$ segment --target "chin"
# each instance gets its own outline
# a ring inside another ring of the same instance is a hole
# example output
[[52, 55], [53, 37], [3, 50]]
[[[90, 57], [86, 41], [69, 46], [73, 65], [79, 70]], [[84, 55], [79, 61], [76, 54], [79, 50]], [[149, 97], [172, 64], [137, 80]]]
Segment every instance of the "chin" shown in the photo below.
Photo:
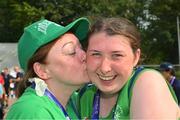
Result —
[[75, 91], [81, 88], [81, 85], [75, 85], [70, 88], [74, 88], [71, 90]]
[[75, 85], [77, 87], [75, 88], [80, 88], [86, 84], [84, 83], [80, 83]]
[[110, 87], [112, 88], [107, 89], [107, 87], [100, 87], [103, 89], [100, 89], [101, 91], [107, 94], [113, 94], [118, 92], [118, 90], [114, 88]]

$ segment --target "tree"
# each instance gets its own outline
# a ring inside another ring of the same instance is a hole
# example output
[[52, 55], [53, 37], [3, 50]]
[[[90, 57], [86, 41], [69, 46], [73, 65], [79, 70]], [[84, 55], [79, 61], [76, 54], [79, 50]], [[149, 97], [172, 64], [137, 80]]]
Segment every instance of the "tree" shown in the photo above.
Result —
[[176, 22], [176, 16], [179, 15], [180, 17], [180, 6], [179, 8], [180, 0], [5, 0], [0, 1], [0, 18], [0, 30], [1, 42], [17, 42], [19, 38], [23, 31], [23, 28], [33, 22], [43, 18], [56, 22], [63, 25], [66, 25], [70, 22], [78, 17], [84, 16], [89, 18], [93, 25], [94, 21], [100, 17], [125, 17], [129, 19], [135, 23], [138, 27], [141, 33], [142, 41], [142, 50], [144, 54], [144, 64], [158, 64], [162, 61], [169, 61], [173, 63], [177, 63], [178, 61], [177, 39]]
[[147, 64], [148, 62], [153, 63], [158, 63], [164, 61], [168, 61], [174, 63], [178, 63], [178, 49], [176, 25], [176, 19], [177, 15], [180, 15], [180, 9], [179, 4], [180, 6], [180, 1], [178, 0], [163, 0], [165, 1], [159, 0], [153, 0], [150, 2], [149, 9], [149, 15], [151, 15], [151, 17], [149, 17], [149, 20], [150, 24], [145, 32], [146, 36], [146, 40], [148, 41], [146, 45], [144, 44], [147, 48], [146, 47], [146, 52], [148, 56], [148, 59], [146, 60]]

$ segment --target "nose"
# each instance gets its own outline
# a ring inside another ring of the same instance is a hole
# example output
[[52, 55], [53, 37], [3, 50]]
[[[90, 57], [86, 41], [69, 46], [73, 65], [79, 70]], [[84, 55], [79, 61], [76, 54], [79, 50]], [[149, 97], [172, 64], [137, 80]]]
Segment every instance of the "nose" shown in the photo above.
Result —
[[78, 56], [81, 62], [85, 62], [86, 58], [86, 54], [84, 50], [80, 49], [79, 48], [79, 52]]
[[104, 58], [102, 61], [100, 68], [100, 70], [102, 74], [106, 74], [111, 71], [111, 62], [108, 58]]

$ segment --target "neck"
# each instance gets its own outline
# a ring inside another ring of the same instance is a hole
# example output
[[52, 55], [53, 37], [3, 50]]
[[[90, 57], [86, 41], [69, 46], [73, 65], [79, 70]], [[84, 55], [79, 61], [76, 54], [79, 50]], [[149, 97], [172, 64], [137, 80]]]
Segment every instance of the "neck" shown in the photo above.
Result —
[[73, 92], [73, 91], [77, 90], [71, 86], [68, 86], [61, 83], [57, 84], [56, 82], [56, 84], [50, 83], [52, 84], [48, 84], [48, 87], [49, 89], [52, 93], [54, 95], [64, 108], [65, 108], [68, 101], [70, 97]]
[[111, 95], [104, 94], [102, 93], [100, 97], [100, 113], [99, 113], [101, 117], [107, 117], [113, 108], [116, 104], [117, 99], [118, 97], [118, 93], [114, 94], [109, 94]]
[[68, 101], [72, 93], [73, 92], [68, 92], [65, 90], [61, 90], [64, 91], [60, 93], [56, 93], [56, 91], [51, 89], [50, 90], [52, 93], [61, 104], [64, 108], [65, 108]]

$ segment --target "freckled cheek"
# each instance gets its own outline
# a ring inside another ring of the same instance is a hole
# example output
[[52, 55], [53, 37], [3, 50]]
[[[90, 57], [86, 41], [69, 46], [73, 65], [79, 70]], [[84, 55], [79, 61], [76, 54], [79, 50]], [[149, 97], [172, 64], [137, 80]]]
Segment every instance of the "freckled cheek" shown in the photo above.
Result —
[[116, 63], [112, 63], [111, 65], [111, 69], [116, 72], [118, 73], [122, 73], [121, 72], [123, 68], [124, 67], [120, 64]]
[[125, 63], [121, 62], [113, 62], [111, 65], [112, 70], [116, 71], [117, 73], [121, 74], [126, 71], [127, 71], [128, 67], [129, 66]]
[[87, 57], [87, 70], [90, 71], [95, 71], [99, 68], [101, 61], [97, 59], [91, 57]]
[[124, 64], [115, 64], [117, 65], [112, 65], [112, 69], [121, 77], [121, 80], [126, 81], [132, 73], [133, 68], [132, 70], [131, 67], [126, 64], [122, 65]]

